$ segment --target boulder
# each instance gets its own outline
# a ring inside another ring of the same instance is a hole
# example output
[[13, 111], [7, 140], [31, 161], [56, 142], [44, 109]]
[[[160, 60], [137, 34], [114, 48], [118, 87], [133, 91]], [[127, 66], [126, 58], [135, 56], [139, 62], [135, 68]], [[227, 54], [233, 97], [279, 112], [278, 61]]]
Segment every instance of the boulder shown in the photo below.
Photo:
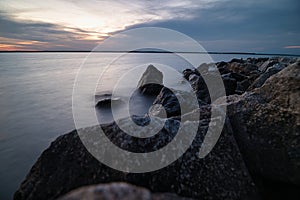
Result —
[[[258, 195], [257, 190], [248, 172], [238, 148], [230, 128], [230, 124], [227, 123], [217, 143], [209, 154], [205, 157], [201, 159], [197, 156], [207, 129], [208, 122], [204, 120], [200, 124], [197, 135], [189, 148], [181, 157], [171, 164], [164, 168], [152, 172], [144, 173], [126, 173], [115, 170], [101, 163], [90, 154], [83, 145], [76, 131], [70, 133], [59, 137], [42, 154], [30, 171], [25, 180], [15, 194], [14, 200], [55, 199], [78, 187], [87, 185], [120, 181], [124, 181], [136, 185], [144, 187], [156, 193], [173, 193], [181, 196], [199, 199], [257, 199]], [[177, 132], [180, 121], [173, 119], [168, 119], [165, 123], [164, 128], [155, 135], [149, 138], [135, 138], [121, 131], [115, 123], [104, 125], [101, 126], [109, 139], [116, 145], [125, 150], [129, 150], [135, 152], [148, 152], [157, 150], [167, 144]], [[98, 133], [100, 127], [97, 126], [84, 129], [87, 137], [94, 132]], [[183, 131], [190, 135], [190, 128], [191, 123], [199, 123], [186, 121], [183, 125]], [[104, 154], [110, 155], [109, 151], [105, 150]], [[126, 125], [127, 121], [124, 118], [122, 123]], [[167, 155], [165, 159], [170, 159]], [[136, 163], [133, 159], [131, 162]]]
[[228, 113], [233, 129], [234, 134], [249, 170], [257, 182], [262, 184], [263, 192], [265, 196], [278, 199], [287, 197], [290, 195], [299, 195], [300, 177], [300, 139], [299, 135], [300, 131], [300, 62], [290, 65], [278, 73], [268, 78], [262, 86], [240, 96], [230, 96], [228, 99]]
[[104, 98], [98, 101], [97, 100], [96, 107], [99, 108], [106, 107], [110, 107], [113, 101], [115, 103], [120, 103], [122, 102], [121, 98], [117, 97], [113, 98], [109, 97], [105, 98]]
[[[197, 95], [192, 92], [176, 90], [172, 90], [165, 87], [164, 87], [159, 94], [153, 103], [153, 105], [160, 105], [158, 106], [152, 106], [149, 110], [149, 114], [153, 116], [163, 116], [168, 118], [182, 115], [192, 111], [194, 108], [193, 104], [194, 105], [198, 105], [199, 103], [203, 105], [206, 104], [200, 100], [197, 102], [192, 103], [191, 95]], [[181, 104], [179, 103], [179, 99], [181, 100]]]
[[59, 198], [58, 200], [84, 200], [82, 199], [91, 200], [189, 200], [189, 198], [180, 197], [174, 194], [168, 193], [152, 193], [148, 189], [140, 187], [135, 186], [127, 183], [121, 182], [114, 183], [106, 184], [101, 184], [89, 186], [82, 187], [78, 189], [73, 190], [64, 196]]
[[186, 69], [181, 73], [183, 73], [183, 77], [187, 80], [189, 80], [189, 76], [196, 73], [195, 72], [195, 71], [191, 69]]
[[242, 59], [234, 58], [228, 63], [244, 63], [245, 61], [241, 58]]
[[250, 84], [251, 84], [249, 79], [246, 79], [242, 81], [237, 83], [236, 92], [237, 94], [241, 94], [243, 93], [249, 88]]
[[257, 65], [247, 62], [232, 62], [228, 65], [228, 69], [232, 72], [238, 73], [244, 75], [249, 76], [253, 71], [258, 70], [258, 69]]
[[156, 68], [152, 65], [149, 65], [139, 81], [137, 87], [142, 94], [153, 95], [158, 95], [163, 86], [163, 74]]
[[112, 97], [112, 94], [108, 92], [102, 92], [104, 93], [99, 93], [95, 95], [95, 99], [96, 103], [95, 107], [100, 108], [108, 108], [110, 107], [112, 103], [122, 103], [123, 101], [121, 97]]
[[255, 88], [261, 87], [265, 82], [268, 78], [277, 73], [286, 67], [284, 66], [286, 65], [279, 63], [277, 63], [272, 66], [267, 68], [252, 84], [249, 88], [249, 90], [251, 90]]
[[259, 68], [258, 69], [262, 72], [264, 72], [262, 73], [266, 72], [267, 69], [272, 66], [279, 63], [277, 59], [268, 59], [268, 60], [259, 65], [258, 64]]
[[230, 95], [235, 93], [237, 85], [237, 80], [234, 78], [233, 78], [231, 73], [227, 74], [222, 75], [222, 80], [223, 80], [226, 93], [226, 95]]

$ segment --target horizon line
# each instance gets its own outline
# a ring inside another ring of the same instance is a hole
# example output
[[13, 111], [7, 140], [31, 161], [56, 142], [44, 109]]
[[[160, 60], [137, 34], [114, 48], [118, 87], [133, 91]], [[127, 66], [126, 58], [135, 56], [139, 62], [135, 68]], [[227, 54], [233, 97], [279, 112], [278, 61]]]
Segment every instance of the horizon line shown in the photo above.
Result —
[[78, 50], [44, 50], [40, 51], [36, 50], [30, 51], [17, 50], [15, 51], [0, 51], [0, 53], [93, 53], [91, 52], [98, 53], [174, 53], [193, 54], [215, 54], [240, 55], [262, 55], [271, 56], [283, 56], [300, 57], [300, 54], [296, 54], [276, 53], [264, 53], [246, 52], [221, 52], [211, 51], [205, 52], [185, 51], [176, 51], [172, 52], [166, 51], [161, 51], [149, 50], [145, 51], [141, 50], [127, 51], [98, 51]]

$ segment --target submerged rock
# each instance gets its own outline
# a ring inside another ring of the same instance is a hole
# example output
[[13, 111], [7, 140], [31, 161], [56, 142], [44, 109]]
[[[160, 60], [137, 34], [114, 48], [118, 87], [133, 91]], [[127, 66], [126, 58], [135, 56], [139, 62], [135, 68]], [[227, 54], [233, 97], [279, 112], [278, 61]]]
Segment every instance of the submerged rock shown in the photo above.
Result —
[[96, 107], [100, 108], [103, 107], [110, 107], [113, 101], [115, 103], [120, 103], [122, 102], [121, 98], [117, 97], [117, 98], [106, 97], [108, 98], [104, 98], [100, 100], [96, 103]]
[[152, 65], [149, 65], [139, 81], [137, 87], [142, 94], [153, 95], [158, 95], [163, 86], [163, 74], [156, 68]]
[[115, 104], [120, 103], [121, 103], [124, 101], [120, 98], [122, 97], [112, 97], [112, 94], [110, 93], [99, 93], [101, 94], [97, 94], [95, 95], [96, 105], [94, 105], [98, 108], [109, 108], [113, 102]]

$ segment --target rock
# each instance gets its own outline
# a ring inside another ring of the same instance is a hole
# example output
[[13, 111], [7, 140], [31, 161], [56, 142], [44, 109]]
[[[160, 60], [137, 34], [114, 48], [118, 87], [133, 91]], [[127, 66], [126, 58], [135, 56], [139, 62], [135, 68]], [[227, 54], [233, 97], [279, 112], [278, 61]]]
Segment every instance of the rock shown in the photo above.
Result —
[[202, 76], [200, 76], [196, 74], [192, 74], [189, 78], [189, 81], [193, 89], [193, 90], [196, 94], [199, 101], [206, 103], [210, 103], [210, 97], [207, 86]]
[[[209, 80], [212, 84], [220, 79], [220, 75], [217, 71], [218, 71], [218, 68], [213, 64], [207, 64], [203, 63], [198, 69], [199, 71], [201, 67], [201, 75], [194, 73], [190, 74], [188, 80], [192, 87], [198, 99], [200, 105], [210, 104], [211, 102], [211, 98], [215, 99], [215, 98], [220, 96], [223, 92], [222, 88], [215, 84], [211, 85], [211, 93], [209, 93], [205, 80]], [[230, 94], [234, 92], [236, 87], [236, 80], [230, 76], [225, 75], [221, 78], [223, 78], [226, 92]]]
[[253, 71], [258, 69], [258, 67], [254, 64], [247, 62], [230, 62], [228, 65], [228, 69], [232, 72], [233, 72], [244, 75], [249, 76], [249, 74]]
[[244, 75], [238, 73], [230, 72], [232, 73], [228, 73], [228, 75], [229, 77], [234, 79], [238, 82], [244, 81], [244, 80], [248, 79], [248, 77]]
[[[152, 172], [144, 173], [125, 173], [110, 168], [106, 165], [102, 164], [89, 154], [79, 138], [75, 130], [70, 133], [59, 137], [42, 154], [38, 160], [34, 165], [16, 193], [15, 192], [14, 200], [55, 199], [78, 187], [87, 185], [120, 181], [124, 181], [136, 185], [144, 187], [154, 192], [163, 192], [174, 193], [181, 196], [204, 199], [258, 199], [257, 190], [252, 180], [244, 163], [230, 128], [230, 124], [226, 125], [217, 143], [213, 149], [205, 158], [201, 159], [197, 156], [207, 129], [207, 121], [203, 120], [200, 124], [196, 137], [188, 150], [178, 159], [167, 167]], [[170, 141], [177, 132], [180, 121], [172, 119], [168, 119], [165, 123], [164, 128], [154, 136], [147, 138], [135, 138], [121, 131], [115, 123], [101, 126], [108, 138], [116, 145], [123, 149], [135, 152], [145, 152], [154, 151], [162, 147]], [[100, 127], [92, 127], [84, 129], [86, 137], [96, 131], [97, 134]], [[190, 122], [188, 121], [183, 124], [183, 131], [190, 135], [190, 124], [198, 122]], [[126, 125], [127, 122], [125, 118], [122, 123]], [[108, 151], [104, 153], [110, 155]]]
[[255, 88], [261, 87], [265, 82], [268, 78], [277, 73], [286, 67], [285, 66], [285, 65], [278, 63], [277, 63], [272, 66], [273, 67], [268, 67], [264, 73], [259, 76], [249, 88], [249, 90], [251, 90]]
[[279, 63], [277, 62], [279, 61], [272, 59], [270, 59], [264, 62], [264, 63], [260, 65], [258, 69], [262, 72], [264, 73], [269, 67], [274, 65]]
[[161, 200], [188, 200], [189, 198], [180, 197], [174, 194], [168, 193], [151, 193], [148, 189], [140, 187], [135, 186], [127, 183], [117, 182], [118, 183], [105, 184], [101, 184], [89, 186], [82, 187], [78, 189], [72, 191], [57, 200], [80, 200], [84, 199], [89, 200]]
[[284, 69], [280, 72], [270, 77], [262, 86], [240, 96], [230, 97], [228, 100], [228, 113], [233, 129], [234, 134], [241, 150], [245, 161], [250, 172], [258, 183], [262, 182], [262, 191], [265, 196], [278, 199], [288, 197], [285, 195], [299, 195], [300, 177], [300, 109], [299, 105], [300, 97], [300, 62], [299, 61]]
[[158, 95], [163, 86], [163, 74], [156, 68], [152, 65], [149, 65], [139, 81], [138, 85], [137, 87], [142, 94], [153, 95]]
[[[209, 69], [210, 65], [211, 64], [203, 63], [202, 64], [201, 63], [195, 71], [194, 69], [195, 73], [197, 70], [198, 74], [197, 75], [204, 74], [202, 73], [207, 73]], [[200, 74], [199, 73], [200, 71]]]
[[189, 76], [196, 73], [195, 72], [195, 71], [191, 69], [186, 69], [181, 73], [183, 73], [183, 77], [187, 80], [189, 80]]
[[[158, 106], [152, 106], [149, 111], [149, 114], [153, 116], [163, 116], [168, 118], [183, 115], [194, 110], [195, 108], [194, 104], [195, 105], [202, 104], [200, 105], [204, 105], [207, 103], [205, 103], [200, 100], [197, 102], [192, 102], [191, 94], [196, 96], [197, 95], [192, 92], [176, 90], [171, 90], [165, 87], [164, 87], [159, 94], [153, 103], [155, 105], [160, 105]], [[181, 104], [179, 103], [178, 98], [181, 100]]]
[[234, 58], [228, 63], [244, 63], [244, 61], [241, 57], [241, 59]]
[[95, 97], [96, 105], [94, 105], [98, 108], [102, 108], [102, 107], [106, 108], [110, 107], [112, 102], [115, 103], [121, 103], [124, 101], [120, 98], [122, 97], [112, 97], [112, 94], [108, 92], [101, 92], [103, 93], [99, 93], [95, 95]]
[[216, 64], [218, 68], [219, 69], [225, 67], [223, 66], [227, 66], [227, 62], [222, 61], [217, 63]]
[[[270, 77], [280, 71], [288, 65], [297, 61], [297, 59], [293, 58], [248, 58], [247, 60], [239, 59], [234, 59], [229, 62], [220, 62], [215, 65], [212, 63], [208, 64], [204, 63], [197, 68], [201, 71], [201, 77], [197, 70], [193, 70], [189, 69], [183, 72], [184, 76], [190, 83], [195, 92], [197, 93], [198, 99], [202, 100], [203, 102], [210, 103], [210, 96], [207, 88], [203, 76], [210, 77], [216, 76], [216, 71], [212, 69], [216, 66], [222, 76], [226, 92], [226, 95], [239, 94], [243, 94], [247, 90], [249, 91], [255, 88], [262, 86], [265, 81]], [[217, 95], [219, 93], [218, 88], [213, 89]]]
[[236, 92], [237, 94], [241, 94], [245, 92], [248, 88], [250, 85], [251, 84], [249, 79], [246, 79], [242, 81], [237, 83]]
[[237, 85], [237, 82], [235, 78], [232, 78], [232, 74], [230, 73], [228, 74], [226, 74], [222, 75], [222, 78], [223, 80], [226, 93], [226, 95], [230, 95], [235, 93]]
[[117, 103], [121, 103], [122, 101], [120, 97], [113, 98], [109, 97], [105, 97], [107, 98], [103, 98], [96, 103], [96, 107], [100, 108], [105, 107], [110, 107], [112, 102]]
[[[182, 115], [181, 118], [181, 122], [189, 121], [204, 120], [208, 120], [209, 123], [211, 116], [211, 105], [203, 105], [205, 106], [200, 106], [198, 109], [194, 110], [193, 111]], [[199, 115], [200, 112], [200, 117]]]
[[259, 65], [260, 63], [264, 63], [266, 61], [270, 59], [268, 58], [255, 58], [257, 59], [253, 59], [255, 63], [255, 64]]
[[287, 65], [292, 64], [296, 62], [298, 61], [296, 60], [300, 58], [290, 57], [279, 57], [278, 59], [279, 63], [281, 63]]

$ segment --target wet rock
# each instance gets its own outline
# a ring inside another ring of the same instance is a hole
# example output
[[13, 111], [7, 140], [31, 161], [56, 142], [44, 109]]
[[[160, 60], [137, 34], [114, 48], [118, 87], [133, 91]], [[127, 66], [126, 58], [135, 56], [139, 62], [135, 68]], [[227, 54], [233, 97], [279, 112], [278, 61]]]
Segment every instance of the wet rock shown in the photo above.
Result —
[[72, 191], [57, 200], [80, 200], [84, 199], [91, 200], [161, 200], [188, 200], [189, 198], [180, 197], [174, 194], [168, 193], [151, 193], [148, 189], [140, 187], [135, 186], [127, 183], [118, 182], [116, 183], [95, 185], [82, 187], [78, 189]]
[[137, 87], [142, 94], [153, 95], [158, 95], [163, 86], [163, 74], [156, 68], [152, 65], [149, 65], [139, 81]]
[[104, 97], [106, 98], [101, 98], [101, 99], [97, 101], [96, 106], [98, 108], [106, 107], [110, 107], [112, 103], [112, 102], [117, 103], [122, 103], [122, 101], [120, 97], [113, 97], [115, 98], [109, 97]]

